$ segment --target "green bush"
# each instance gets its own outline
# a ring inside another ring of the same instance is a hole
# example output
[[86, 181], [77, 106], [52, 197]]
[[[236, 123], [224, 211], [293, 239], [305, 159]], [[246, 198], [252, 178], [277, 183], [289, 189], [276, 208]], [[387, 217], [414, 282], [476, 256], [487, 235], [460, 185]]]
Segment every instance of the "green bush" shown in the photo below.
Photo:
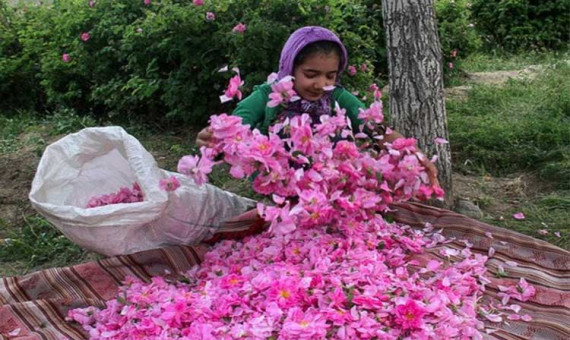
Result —
[[570, 66], [565, 62], [560, 62], [534, 80], [511, 80], [503, 86], [491, 85], [481, 85], [474, 88], [466, 101], [449, 101], [447, 107], [450, 136], [455, 167], [459, 170], [482, 169], [495, 175], [503, 175], [514, 171], [529, 170], [536, 170], [547, 179], [559, 184], [561, 188], [570, 189]]
[[[332, 28], [342, 37], [351, 56], [350, 64], [367, 64], [368, 70], [355, 77], [345, 77], [344, 82], [349, 86], [363, 86], [373, 82], [374, 67], [385, 67], [381, 60], [383, 42], [382, 23], [377, 19], [382, 10], [372, 1], [305, 1], [301, 3], [284, 0], [245, 0], [209, 2], [202, 6], [194, 6], [191, 1], [164, 0], [151, 2], [147, 7], [140, 0], [99, 0], [92, 8], [83, 0], [55, 1], [53, 5], [31, 6], [24, 12], [22, 8], [6, 9], [2, 14], [7, 30], [2, 33], [6, 38], [0, 46], [3, 51], [11, 49], [9, 59], [1, 58], [0, 75], [7, 80], [2, 87], [0, 95], [7, 95], [16, 87], [24, 90], [15, 96], [20, 102], [9, 103], [9, 109], [27, 102], [30, 96], [43, 98], [51, 110], [69, 108], [81, 113], [178, 122], [203, 123], [212, 112], [231, 111], [233, 104], [221, 105], [218, 98], [232, 73], [217, 73], [223, 65], [238, 66], [245, 81], [246, 94], [257, 84], [263, 82], [268, 74], [277, 70], [280, 49], [290, 33], [301, 26], [324, 24]], [[245, 34], [235, 33], [231, 30], [239, 21], [248, 25]], [[16, 85], [28, 78], [32, 79], [30, 89]], [[206, 20], [207, 10], [216, 14], [216, 20]], [[83, 41], [79, 38], [83, 32], [89, 33], [89, 41]], [[61, 59], [64, 54], [69, 56], [68, 63]]]
[[446, 75], [450, 75], [460, 70], [461, 60], [476, 51], [482, 46], [482, 42], [472, 23], [471, 8], [471, 0], [436, 0], [435, 5], [437, 23]]
[[43, 107], [42, 102], [44, 96], [40, 90], [39, 82], [35, 76], [39, 72], [38, 55], [30, 55], [31, 51], [24, 51], [20, 38], [20, 33], [29, 25], [33, 27], [34, 23], [26, 23], [23, 17], [25, 13], [20, 10], [8, 6], [2, 1], [0, 1], [0, 95], [2, 99], [0, 101], [0, 110], [4, 112], [14, 111], [16, 109], [21, 109], [26, 110], [35, 109], [39, 110]]
[[[225, 65], [240, 67], [242, 77], [245, 81], [244, 94], [248, 94], [254, 85], [264, 82], [268, 74], [277, 70], [281, 47], [291, 32], [305, 25], [322, 25], [330, 28], [340, 35], [348, 50], [350, 66], [367, 66], [354, 77], [344, 74], [343, 83], [349, 90], [358, 90], [362, 96], [367, 95], [366, 88], [373, 81], [379, 82], [387, 73], [385, 41], [380, 4], [373, 0], [306, 0], [301, 2], [286, 0], [230, 0], [208, 1], [202, 6], [196, 6], [186, 0], [156, 0], [145, 6], [141, 0], [98, 0], [92, 8], [85, 0], [62, 0], [43, 5], [23, 7], [7, 7], [4, 0], [0, 0], [0, 53], [0, 97], [9, 99], [2, 102], [0, 109], [4, 111], [34, 108], [52, 112], [76, 112], [81, 115], [92, 114], [98, 117], [113, 117], [118, 124], [122, 118], [147, 122], [203, 124], [212, 113], [230, 112], [236, 103], [220, 104], [219, 98], [233, 72], [219, 73], [219, 69]], [[479, 41], [470, 26], [468, 0], [439, 0], [436, 5], [439, 28], [446, 63], [455, 60], [450, 51], [457, 50], [458, 60], [479, 47]], [[240, 21], [248, 26], [244, 34], [231, 32]], [[207, 20], [206, 12], [215, 12], [215, 20]], [[82, 41], [81, 33], [89, 33], [89, 40]], [[64, 54], [70, 57], [68, 61], [61, 60]]]
[[492, 48], [499, 46], [511, 51], [525, 51], [529, 49], [554, 49], [567, 48], [570, 35], [570, 1], [566, 0], [499, 0], [495, 1], [481, 0], [472, 0], [472, 11], [477, 29], [483, 34], [488, 45]]

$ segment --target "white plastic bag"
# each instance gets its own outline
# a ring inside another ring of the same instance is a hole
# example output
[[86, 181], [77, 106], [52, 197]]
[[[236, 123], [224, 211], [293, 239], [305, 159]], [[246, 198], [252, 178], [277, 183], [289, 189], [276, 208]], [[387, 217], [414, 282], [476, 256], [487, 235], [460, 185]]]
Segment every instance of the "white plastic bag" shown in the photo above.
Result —
[[[109, 256], [130, 253], [175, 244], [194, 244], [210, 236], [221, 222], [237, 215], [254, 206], [254, 201], [222, 190], [209, 184], [198, 186], [190, 179], [178, 174], [159, 169], [152, 155], [132, 136], [119, 127], [102, 127], [98, 128], [88, 128], [67, 136], [47, 147], [39, 163], [29, 196], [33, 207], [76, 244], [89, 250]], [[145, 197], [143, 202], [114, 204], [89, 209], [85, 208], [89, 199], [95, 195], [112, 193], [123, 187], [131, 187], [136, 181], [139, 185]], [[158, 185], [159, 179], [176, 175], [181, 185], [175, 192], [162, 191]]]

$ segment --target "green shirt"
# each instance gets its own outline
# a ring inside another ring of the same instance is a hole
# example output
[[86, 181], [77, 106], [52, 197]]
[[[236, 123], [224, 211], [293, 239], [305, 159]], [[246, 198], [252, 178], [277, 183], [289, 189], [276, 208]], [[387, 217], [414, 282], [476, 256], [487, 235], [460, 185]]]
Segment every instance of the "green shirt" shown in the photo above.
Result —
[[[242, 124], [249, 124], [251, 128], [258, 128], [261, 133], [267, 134], [269, 126], [274, 122], [275, 118], [282, 108], [278, 106], [272, 108], [267, 106], [269, 99], [269, 95], [272, 91], [269, 84], [254, 86], [254, 92], [239, 103], [232, 114], [238, 116], [242, 117]], [[332, 91], [331, 109], [333, 110], [336, 101], [341, 108], [346, 109], [346, 113], [351, 121], [353, 129], [357, 130], [362, 121], [358, 119], [359, 109], [364, 109], [365, 105], [353, 95], [343, 88], [337, 87]]]

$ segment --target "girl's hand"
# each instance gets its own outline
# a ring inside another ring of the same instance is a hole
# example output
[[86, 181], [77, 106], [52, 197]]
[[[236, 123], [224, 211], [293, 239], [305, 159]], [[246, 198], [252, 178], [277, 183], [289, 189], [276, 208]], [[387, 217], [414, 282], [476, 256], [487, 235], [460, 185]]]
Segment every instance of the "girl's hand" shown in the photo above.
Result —
[[418, 151], [416, 154], [417, 154], [418, 159], [422, 165], [426, 170], [430, 183], [433, 185], [439, 186], [439, 183], [437, 177], [438, 172], [436, 167], [423, 153]]
[[211, 128], [212, 127], [206, 127], [199, 132], [196, 139], [196, 145], [199, 149], [203, 146], [209, 147], [213, 147], [214, 142], [213, 137], [213, 132]]

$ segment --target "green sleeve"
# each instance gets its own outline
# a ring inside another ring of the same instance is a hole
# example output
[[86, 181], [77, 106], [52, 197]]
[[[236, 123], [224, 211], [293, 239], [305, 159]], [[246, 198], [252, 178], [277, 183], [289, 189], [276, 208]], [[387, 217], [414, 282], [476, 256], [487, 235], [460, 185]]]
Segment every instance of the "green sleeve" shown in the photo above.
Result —
[[333, 93], [334, 100], [338, 103], [341, 108], [346, 109], [346, 115], [350, 118], [353, 130], [357, 130], [359, 125], [363, 123], [358, 117], [359, 109], [364, 109], [365, 105], [355, 96], [348, 91], [343, 88], [336, 88]]
[[242, 123], [250, 125], [252, 129], [263, 123], [270, 90], [270, 86], [268, 84], [265, 84], [254, 87], [254, 92], [238, 103], [237, 107], [231, 114], [242, 117]]

